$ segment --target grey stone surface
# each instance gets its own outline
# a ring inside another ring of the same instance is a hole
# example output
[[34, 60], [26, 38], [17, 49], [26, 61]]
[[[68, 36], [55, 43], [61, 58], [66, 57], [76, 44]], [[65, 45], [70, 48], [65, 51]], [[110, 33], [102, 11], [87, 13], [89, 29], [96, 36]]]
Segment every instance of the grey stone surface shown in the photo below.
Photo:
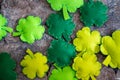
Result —
[[[29, 15], [39, 16], [41, 17], [43, 22], [42, 25], [44, 25], [46, 28], [45, 22], [49, 14], [54, 13], [54, 11], [52, 10], [47, 2], [47, 0], [4, 0], [0, 0], [1, 9], [0, 11], [8, 20], [8, 26], [12, 27], [15, 31], [15, 28], [19, 19], [19, 18], [28, 16]], [[21, 42], [19, 38], [20, 37], [14, 37], [9, 34], [1, 41], [0, 42], [0, 52], [5, 51], [10, 53], [12, 57], [13, 58], [14, 58], [17, 64], [16, 70], [18, 75], [18, 76], [17, 80], [30, 80], [24, 76], [21, 71], [22, 68], [21, 68], [19, 64], [20, 62], [23, 58], [25, 54], [25, 50], [28, 48], [30, 48], [33, 52], [37, 52], [37, 51], [41, 52], [46, 55], [46, 51], [49, 46], [52, 39], [47, 33], [47, 30], [42, 39], [37, 41], [33, 44], [32, 45], [25, 43]], [[103, 25], [104, 26], [100, 28], [94, 27], [90, 29], [96, 30], [98, 30], [101, 32], [102, 36], [105, 35], [111, 35], [114, 30], [120, 29], [120, 0], [101, 0], [108, 6], [109, 10], [108, 13], [109, 17], [108, 21]], [[99, 80], [115, 80], [115, 73], [113, 69], [105, 67], [103, 67], [101, 71], [101, 73], [99, 77], [96, 78]], [[72, 36], [71, 35], [72, 40], [75, 36], [75, 33], [84, 26], [83, 25], [80, 21], [79, 18], [80, 15], [78, 10], [75, 14], [73, 14], [75, 25], [76, 23], [76, 28]], [[48, 80], [48, 78], [52, 69], [53, 69], [53, 66], [51, 66], [49, 71], [45, 77], [46, 78], [40, 79], [36, 78], [35, 80]], [[102, 62], [104, 58], [101, 54], [97, 55], [100, 62]]]

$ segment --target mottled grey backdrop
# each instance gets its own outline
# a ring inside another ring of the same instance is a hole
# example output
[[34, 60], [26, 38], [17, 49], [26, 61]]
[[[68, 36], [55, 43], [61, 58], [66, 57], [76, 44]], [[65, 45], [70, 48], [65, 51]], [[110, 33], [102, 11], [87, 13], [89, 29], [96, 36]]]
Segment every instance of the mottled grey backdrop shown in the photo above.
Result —
[[[12, 27], [15, 31], [16, 24], [17, 26], [18, 19], [22, 17], [26, 17], [28, 15], [32, 15], [39, 16], [41, 17], [43, 22], [42, 25], [44, 25], [46, 27], [45, 22], [50, 13], [55, 13], [50, 7], [46, 0], [0, 0], [0, 11], [8, 20], [8, 26]], [[12, 57], [13, 58], [14, 58], [17, 64], [16, 71], [18, 75], [18, 76], [17, 80], [30, 80], [27, 78], [22, 74], [20, 65], [19, 65], [21, 60], [24, 56], [25, 55], [25, 51], [28, 47], [29, 48], [34, 52], [40, 51], [41, 52], [46, 55], [46, 51], [49, 46], [52, 39], [52, 37], [47, 34], [47, 28], [46, 28], [46, 32], [44, 35], [43, 39], [35, 42], [35, 43], [31, 45], [24, 43], [20, 41], [19, 37], [14, 37], [10, 35], [12, 34], [8, 34], [4, 39], [0, 41], [0, 52], [1, 52], [5, 51], [10, 53]], [[109, 10], [108, 15], [109, 15], [109, 19], [104, 25], [102, 28], [97, 28], [93, 27], [92, 29], [98, 30], [101, 32], [102, 36], [105, 35], [111, 35], [112, 32], [118, 29], [120, 29], [120, 0], [101, 0], [108, 6]], [[103, 67], [101, 71], [101, 73], [97, 78], [97, 80], [115, 80], [115, 78], [120, 78], [120, 70], [108, 68], [104, 66]], [[82, 28], [83, 24], [80, 22], [79, 17], [80, 16], [78, 12], [80, 11], [77, 11], [74, 15], [73, 13], [74, 19], [74, 21], [76, 25], [76, 28], [72, 36], [71, 35], [72, 40], [75, 36], [76, 31]], [[50, 69], [46, 76], [42, 79], [35, 78], [37, 79], [34, 80], [48, 80], [48, 78], [53, 67], [50, 63]], [[101, 53], [97, 55], [100, 62], [102, 62], [105, 57], [101, 55]]]

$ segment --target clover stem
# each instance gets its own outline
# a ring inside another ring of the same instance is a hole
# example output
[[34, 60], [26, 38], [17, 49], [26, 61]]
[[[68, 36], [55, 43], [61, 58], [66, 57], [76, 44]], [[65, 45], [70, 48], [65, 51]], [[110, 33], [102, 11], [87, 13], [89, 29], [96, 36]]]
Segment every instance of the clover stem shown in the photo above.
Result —
[[60, 71], [61, 71], [61, 67], [60, 69], [55, 63], [54, 66]]
[[107, 65], [111, 62], [111, 58], [109, 54], [107, 57], [103, 62], [104, 65], [107, 66], [109, 66]]
[[3, 27], [1, 28], [9, 32], [13, 32], [13, 29], [9, 27]]
[[31, 58], [34, 58], [33, 52], [29, 49], [27, 49], [26, 52], [27, 53], [29, 54]]
[[13, 36], [17, 36], [21, 35], [21, 32], [13, 32]]
[[66, 6], [63, 6], [63, 15], [65, 20], [68, 20], [70, 18], [68, 13], [67, 10]]

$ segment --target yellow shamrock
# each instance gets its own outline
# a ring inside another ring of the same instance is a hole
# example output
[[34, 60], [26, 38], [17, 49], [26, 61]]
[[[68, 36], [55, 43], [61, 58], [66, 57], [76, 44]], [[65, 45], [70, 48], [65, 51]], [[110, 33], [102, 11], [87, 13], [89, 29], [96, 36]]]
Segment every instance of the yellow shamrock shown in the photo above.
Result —
[[108, 36], [103, 37], [102, 40], [101, 51], [104, 55], [108, 55], [106, 59], [104, 60], [103, 64], [107, 66], [109, 65], [113, 68], [119, 68], [120, 70], [120, 30], [116, 30], [118, 31], [113, 32], [112, 37]]
[[45, 63], [47, 63], [47, 59], [46, 56], [42, 55], [42, 53], [38, 52], [34, 54], [33, 53], [30, 49], [28, 49], [25, 51], [29, 54], [28, 55], [27, 54], [21, 62], [21, 66], [25, 68], [23, 68], [23, 72], [26, 76], [27, 75], [28, 78], [33, 79], [37, 76], [36, 75], [41, 78], [45, 76], [45, 72], [47, 72], [49, 68], [47, 64]]
[[97, 60], [97, 59], [96, 55], [90, 52], [86, 52], [81, 56], [77, 56], [74, 60], [74, 62], [72, 66], [73, 68], [76, 72], [76, 77], [79, 79], [85, 80], [89, 80], [91, 77], [92, 80], [96, 80], [97, 79], [93, 76], [98, 76], [100, 73], [101, 65]]
[[99, 46], [101, 38], [100, 33], [99, 31], [92, 31], [92, 33], [88, 27], [84, 27], [83, 29], [78, 31], [76, 35], [78, 37], [73, 40], [73, 44], [75, 45], [77, 51], [80, 52], [90, 51], [94, 53], [98, 53], [99, 51]]

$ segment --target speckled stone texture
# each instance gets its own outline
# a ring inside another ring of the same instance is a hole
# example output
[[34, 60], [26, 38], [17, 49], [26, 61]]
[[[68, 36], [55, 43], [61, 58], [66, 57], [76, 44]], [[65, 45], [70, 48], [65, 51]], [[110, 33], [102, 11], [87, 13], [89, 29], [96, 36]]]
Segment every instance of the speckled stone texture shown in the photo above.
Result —
[[[22, 74], [20, 64], [21, 58], [22, 60], [25, 54], [26, 54], [25, 51], [28, 47], [29, 48], [34, 52], [38, 52], [37, 51], [41, 52], [46, 55], [46, 51], [49, 46], [51, 41], [53, 38], [47, 34], [47, 28], [45, 24], [45, 22], [50, 13], [54, 13], [54, 12], [50, 7], [46, 0], [0, 0], [0, 11], [8, 20], [8, 26], [12, 27], [15, 31], [15, 28], [20, 17], [25, 17], [28, 15], [40, 16], [41, 17], [43, 22], [42, 25], [44, 25], [46, 28], [46, 32], [41, 40], [36, 41], [34, 44], [30, 45], [26, 43], [21, 42], [19, 38], [20, 37], [14, 37], [10, 35], [12, 34], [8, 34], [4, 39], [0, 41], [0, 52], [5, 51], [10, 53], [12, 57], [13, 58], [14, 58], [17, 64], [16, 70], [18, 75], [18, 76], [17, 80], [29, 80], [27, 77]], [[109, 10], [108, 14], [109, 16], [109, 20], [105, 23], [103, 27], [100, 28], [96, 27], [92, 27], [92, 30], [98, 30], [101, 32], [102, 36], [105, 35], [111, 35], [112, 32], [118, 29], [120, 29], [120, 0], [100, 0], [102, 1], [108, 6]], [[102, 70], [101, 68], [101, 73], [97, 78], [97, 80], [115, 80], [118, 78], [120, 78], [120, 71], [116, 69], [114, 70], [110, 68], [105, 67], [103, 66]], [[80, 29], [81, 29], [83, 25], [80, 21], [79, 18], [80, 14], [78, 12], [80, 11], [77, 11], [74, 15], [73, 13], [74, 19], [74, 21], [76, 25], [76, 28], [72, 36], [71, 35], [72, 40], [75, 36], [75, 33]], [[39, 79], [37, 78], [34, 80], [48, 80], [48, 78], [53, 67], [50, 63], [50, 67], [49, 71], [43, 79]], [[97, 56], [100, 62], [102, 62], [105, 57], [100, 54], [97, 55]]]

